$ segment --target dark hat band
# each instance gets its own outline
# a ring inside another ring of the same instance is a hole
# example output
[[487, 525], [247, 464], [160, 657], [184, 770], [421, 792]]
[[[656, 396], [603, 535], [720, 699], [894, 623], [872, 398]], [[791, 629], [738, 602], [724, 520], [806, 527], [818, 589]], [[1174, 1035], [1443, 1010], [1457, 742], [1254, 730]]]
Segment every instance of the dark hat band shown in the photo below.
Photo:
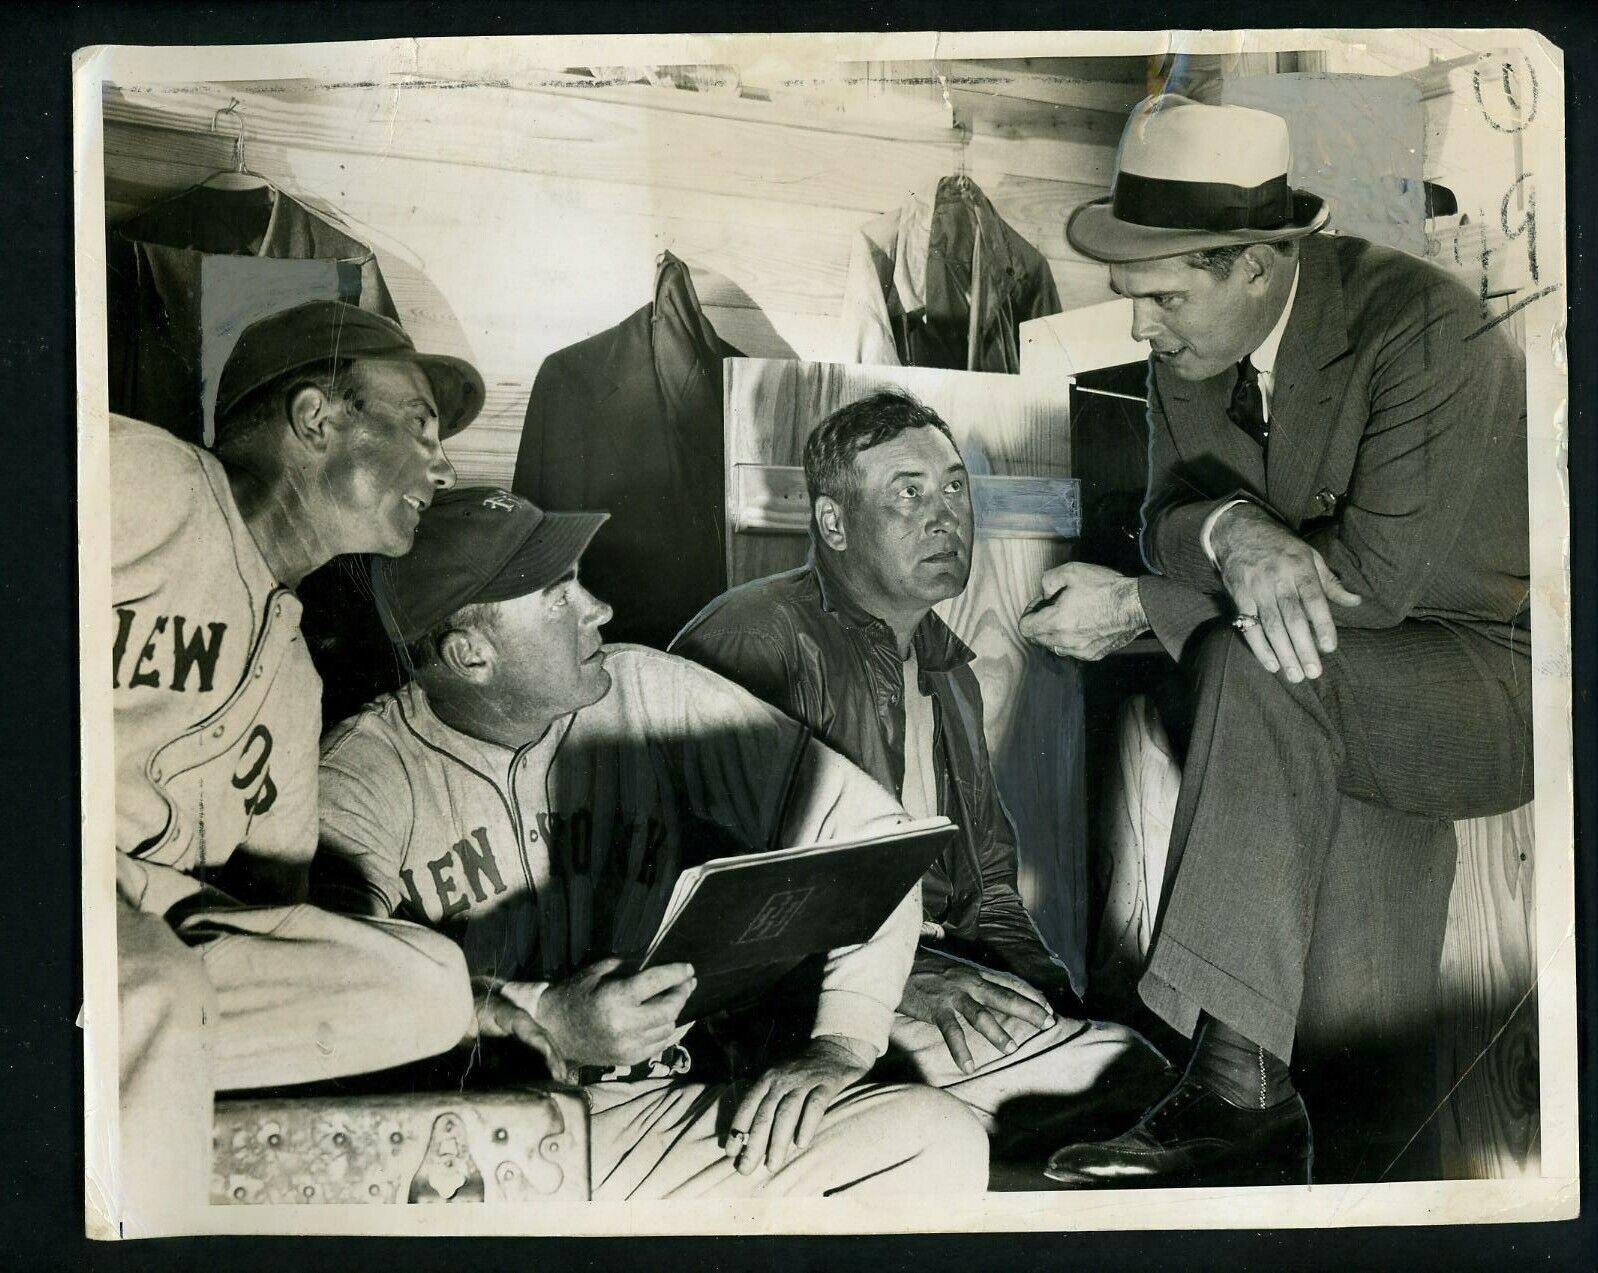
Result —
[[1115, 177], [1111, 206], [1113, 215], [1120, 221], [1149, 227], [1207, 231], [1273, 230], [1288, 224], [1293, 218], [1293, 201], [1285, 173], [1255, 187], [1244, 187], [1222, 183], [1170, 180], [1120, 172]]

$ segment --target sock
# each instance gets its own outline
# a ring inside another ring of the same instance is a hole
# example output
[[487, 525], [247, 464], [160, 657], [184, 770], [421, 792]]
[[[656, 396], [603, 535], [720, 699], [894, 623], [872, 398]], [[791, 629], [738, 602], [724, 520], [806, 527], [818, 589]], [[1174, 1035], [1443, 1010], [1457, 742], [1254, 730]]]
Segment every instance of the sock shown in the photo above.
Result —
[[1188, 1072], [1232, 1106], [1250, 1109], [1269, 1108], [1291, 1097], [1295, 1091], [1285, 1062], [1213, 1017], [1206, 1017]]

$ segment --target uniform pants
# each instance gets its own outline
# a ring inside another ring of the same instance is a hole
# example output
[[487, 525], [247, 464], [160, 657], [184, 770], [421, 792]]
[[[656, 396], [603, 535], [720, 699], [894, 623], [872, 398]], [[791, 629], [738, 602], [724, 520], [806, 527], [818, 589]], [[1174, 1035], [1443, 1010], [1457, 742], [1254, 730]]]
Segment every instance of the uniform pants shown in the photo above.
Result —
[[197, 911], [186, 916], [175, 930], [165, 918], [139, 910], [118, 897], [122, 1217], [126, 1234], [158, 1232], [208, 1197], [212, 1096], [219, 1090], [302, 1083], [382, 1069], [430, 1056], [456, 1045], [467, 1032], [472, 1016], [471, 992], [459, 948], [446, 938], [402, 921], [352, 919], [306, 905]]
[[763, 1165], [742, 1176], [722, 1148], [738, 1098], [738, 1088], [661, 1079], [594, 1084], [583, 1089], [590, 1108], [591, 1187], [595, 1200], [651, 1200], [667, 1198], [820, 1197], [847, 1192], [861, 1198], [970, 1194], [987, 1188], [988, 1144], [982, 1129], [963, 1104], [931, 1088], [912, 1085], [859, 1084], [845, 1090], [833, 1101], [812, 1143], [772, 1173]]
[[1159, 1054], [1133, 1030], [1114, 1023], [1057, 1019], [1052, 1026], [1041, 1029], [1008, 1021], [1005, 1026], [1020, 1045], [1007, 1055], [971, 1027], [964, 1032], [976, 1068], [970, 1075], [958, 1068], [937, 1026], [896, 1013], [888, 1054], [874, 1076], [917, 1080], [955, 1096], [970, 1109], [992, 1139], [995, 1156], [1013, 1157], [1035, 1148], [1056, 1149], [1062, 1135], [1084, 1136], [1103, 1129], [1107, 1135], [1119, 1134], [1175, 1077]]
[[[1284, 1060], [1290, 1059], [1313, 945], [1359, 942], [1360, 932], [1342, 921], [1333, 933], [1316, 929], [1322, 887], [1334, 883], [1327, 859], [1350, 799], [1378, 808], [1413, 833], [1390, 837], [1399, 853], [1407, 840], [1426, 852], [1451, 832], [1451, 820], [1505, 812], [1531, 799], [1530, 658], [1436, 623], [1407, 621], [1387, 630], [1342, 629], [1337, 652], [1322, 658], [1323, 676], [1293, 685], [1265, 671], [1233, 628], [1219, 626], [1196, 638], [1194, 723], [1173, 826], [1163, 914], [1157, 926], [1152, 960], [1138, 988], [1145, 1002], [1176, 1029], [1191, 1036], [1202, 1011], [1214, 1016]], [[1417, 899], [1416, 930], [1440, 932], [1445, 921], [1451, 875]]]

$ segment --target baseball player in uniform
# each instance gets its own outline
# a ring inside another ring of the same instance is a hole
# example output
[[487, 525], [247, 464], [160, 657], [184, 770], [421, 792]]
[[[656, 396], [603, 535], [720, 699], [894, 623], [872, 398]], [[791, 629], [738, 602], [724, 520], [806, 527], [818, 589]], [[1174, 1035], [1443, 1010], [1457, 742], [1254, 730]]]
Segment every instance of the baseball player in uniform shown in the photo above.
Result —
[[[711, 672], [649, 648], [601, 645], [600, 629], [611, 611], [579, 582], [576, 563], [606, 514], [552, 514], [496, 488], [450, 491], [425, 514], [410, 557], [373, 562], [373, 587], [383, 619], [413, 668], [411, 681], [329, 732], [322, 747], [321, 866], [350, 907], [378, 916], [413, 915], [460, 941], [472, 979], [482, 1034], [515, 1037], [540, 1052], [557, 1078], [582, 1082], [590, 1110], [591, 1186], [596, 1199], [982, 1190], [988, 1153], [981, 1128], [959, 1102], [927, 1087], [860, 1084], [882, 1050], [918, 937], [920, 896], [914, 889], [870, 941], [828, 954], [809, 1042], [744, 1086], [707, 1082], [704, 1047], [676, 1019], [695, 985], [693, 968], [677, 963], [626, 975], [613, 955], [647, 945], [682, 869], [724, 854], [885, 830], [906, 817], [889, 793], [787, 718]], [[420, 988], [413, 1013], [431, 1011]]]
[[[302, 904], [317, 837], [316, 788], [321, 686], [300, 634], [294, 583], [337, 552], [407, 552], [421, 511], [454, 477], [440, 440], [471, 422], [483, 399], [477, 372], [457, 360], [418, 355], [398, 325], [345, 304], [318, 301], [264, 320], [245, 331], [221, 377], [214, 455], [149, 424], [113, 416], [110, 433], [113, 642], [111, 668], [115, 732], [122, 1179], [123, 1232], [150, 1233], [206, 1196], [212, 1091], [313, 1080], [384, 1067], [445, 1050], [473, 1029], [458, 949], [420, 925], [355, 919]], [[428, 988], [435, 1011], [422, 1018], [400, 1009], [418, 987]]]

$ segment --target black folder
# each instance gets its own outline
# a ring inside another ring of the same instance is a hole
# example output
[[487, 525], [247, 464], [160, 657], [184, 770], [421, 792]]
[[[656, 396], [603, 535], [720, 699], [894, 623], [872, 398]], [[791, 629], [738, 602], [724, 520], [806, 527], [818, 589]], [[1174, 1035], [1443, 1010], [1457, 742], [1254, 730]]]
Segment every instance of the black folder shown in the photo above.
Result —
[[678, 879], [657, 933], [638, 965], [639, 969], [679, 962], [692, 963], [699, 981], [678, 1019], [682, 1023], [750, 1005], [808, 956], [869, 940], [945, 846], [957, 828], [944, 817], [902, 824], [886, 834], [866, 839], [825, 842], [714, 860], [685, 871]]

